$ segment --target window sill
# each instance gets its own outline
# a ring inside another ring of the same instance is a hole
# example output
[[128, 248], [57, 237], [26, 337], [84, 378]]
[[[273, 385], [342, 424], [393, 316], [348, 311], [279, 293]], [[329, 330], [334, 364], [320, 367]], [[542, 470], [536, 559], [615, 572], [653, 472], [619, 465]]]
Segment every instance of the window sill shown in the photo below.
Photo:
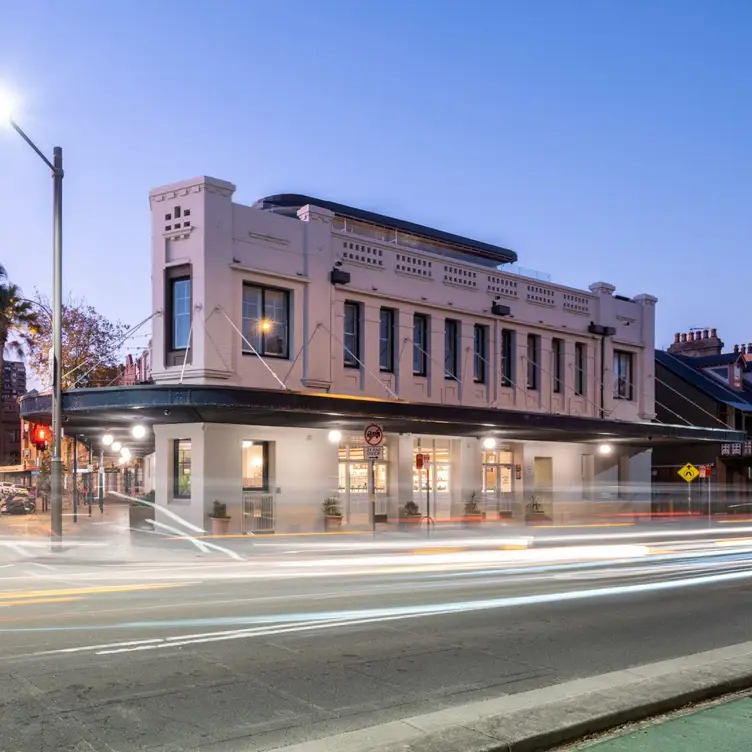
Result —
[[[277, 360], [290, 360], [289, 354], [287, 355], [282, 355], [268, 354], [260, 352], [259, 351], [258, 356], [265, 358], [269, 358]], [[242, 353], [243, 356], [256, 356], [257, 354], [251, 351], [243, 350]]]
[[191, 502], [191, 496], [174, 496], [170, 499], [170, 503], [186, 504]]
[[413, 372], [413, 377], [418, 378], [427, 378], [427, 373], [425, 372]]
[[346, 368], [352, 370], [360, 370], [361, 366], [358, 364], [354, 364], [344, 363], [344, 368]]

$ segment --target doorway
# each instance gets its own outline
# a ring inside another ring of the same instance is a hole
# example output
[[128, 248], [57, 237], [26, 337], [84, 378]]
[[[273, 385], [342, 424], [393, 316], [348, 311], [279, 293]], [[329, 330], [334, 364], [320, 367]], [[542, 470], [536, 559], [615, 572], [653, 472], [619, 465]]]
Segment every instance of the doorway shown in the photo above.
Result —
[[553, 519], [553, 462], [551, 457], [534, 457], [534, 483], [535, 495], [538, 504], [542, 510], [549, 518]]
[[514, 479], [513, 453], [508, 450], [499, 450], [497, 451], [483, 451], [482, 460], [482, 491], [487, 519], [507, 519], [513, 517]]

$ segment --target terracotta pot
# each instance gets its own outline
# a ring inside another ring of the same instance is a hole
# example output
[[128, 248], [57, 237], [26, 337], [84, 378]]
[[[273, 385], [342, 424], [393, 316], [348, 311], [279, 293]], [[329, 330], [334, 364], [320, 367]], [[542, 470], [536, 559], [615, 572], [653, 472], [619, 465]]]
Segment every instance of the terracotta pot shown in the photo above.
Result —
[[325, 515], [325, 529], [327, 532], [332, 531], [336, 531], [341, 529], [343, 520], [342, 516], [338, 515]]
[[223, 518], [215, 517], [211, 517], [211, 529], [212, 535], [227, 535], [231, 519], [230, 517]]

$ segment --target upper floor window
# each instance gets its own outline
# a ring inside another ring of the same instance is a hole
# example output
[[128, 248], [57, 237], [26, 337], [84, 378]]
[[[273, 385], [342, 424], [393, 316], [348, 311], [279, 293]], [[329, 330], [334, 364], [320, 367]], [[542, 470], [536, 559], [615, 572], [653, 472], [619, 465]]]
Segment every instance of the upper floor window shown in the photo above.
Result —
[[478, 383], [486, 383], [487, 379], [488, 329], [486, 325], [474, 324], [474, 380]]
[[459, 322], [452, 319], [445, 319], [445, 378], [458, 380], [459, 330]]
[[515, 360], [516, 332], [508, 329], [503, 329], [501, 339], [501, 370], [502, 374], [501, 385], [504, 387], [510, 387], [514, 386], [515, 376]]
[[552, 341], [552, 366], [553, 388], [553, 393], [562, 393], [564, 378], [563, 374], [564, 352], [564, 341], [555, 337]]
[[574, 393], [578, 396], [585, 396], [586, 392], [586, 344], [577, 342], [579, 343], [575, 343], [574, 362]]
[[170, 303], [172, 323], [170, 350], [184, 350], [188, 348], [189, 344], [191, 324], [191, 277], [182, 277], [170, 280]]
[[614, 398], [624, 400], [633, 400], [634, 396], [633, 362], [634, 358], [633, 353], [616, 350], [614, 352]]
[[380, 308], [380, 349], [379, 360], [380, 370], [384, 372], [394, 372], [395, 359], [394, 355], [395, 351], [395, 329], [396, 317], [394, 309], [386, 308]]
[[290, 292], [286, 290], [245, 283], [243, 287], [242, 316], [243, 346], [242, 352], [246, 354], [256, 352], [261, 355], [269, 357], [289, 358], [289, 324]]
[[351, 302], [345, 302], [344, 307], [344, 366], [352, 368], [360, 368], [361, 339], [361, 307], [359, 303]]
[[428, 371], [428, 357], [427, 353], [429, 345], [429, 321], [427, 316], [420, 314], [414, 314], [413, 321], [413, 375], [426, 376]]
[[540, 373], [540, 365], [539, 361], [540, 353], [540, 335], [529, 334], [527, 338], [527, 388], [531, 390], [536, 390], [539, 388]]

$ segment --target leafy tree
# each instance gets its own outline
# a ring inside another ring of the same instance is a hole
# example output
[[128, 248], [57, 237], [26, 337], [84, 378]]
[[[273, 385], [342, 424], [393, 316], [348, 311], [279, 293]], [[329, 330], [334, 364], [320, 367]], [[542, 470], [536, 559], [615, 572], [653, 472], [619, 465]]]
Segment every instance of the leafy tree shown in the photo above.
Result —
[[[69, 296], [62, 306], [62, 388], [66, 389], [105, 386], [112, 384], [119, 376], [119, 364], [122, 341], [128, 329], [124, 323], [111, 321], [84, 300]], [[49, 385], [49, 354], [52, 347], [52, 322], [49, 316], [39, 317], [37, 326], [28, 338], [28, 361], [31, 368], [45, 385]], [[51, 310], [49, 298], [36, 292], [35, 300], [41, 310]]]
[[9, 280], [5, 268], [0, 264], [0, 390], [2, 390], [5, 354], [6, 348], [19, 357], [23, 357], [24, 351], [24, 346], [28, 345], [29, 338], [36, 328], [38, 320], [38, 316], [31, 302], [23, 298], [20, 288]]

